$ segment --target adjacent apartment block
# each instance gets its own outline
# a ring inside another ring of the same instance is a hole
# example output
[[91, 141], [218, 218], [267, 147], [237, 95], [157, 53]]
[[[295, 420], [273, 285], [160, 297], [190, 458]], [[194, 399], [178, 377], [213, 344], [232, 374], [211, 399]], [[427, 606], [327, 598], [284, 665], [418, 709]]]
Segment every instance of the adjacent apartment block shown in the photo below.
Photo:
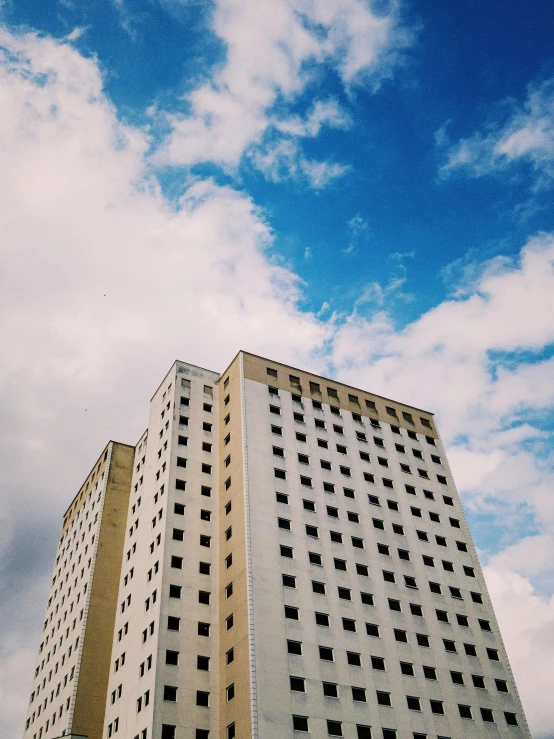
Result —
[[24, 732], [25, 739], [64, 737], [96, 739], [413, 739], [531, 739], [478, 559], [432, 414], [322, 377], [241, 351], [222, 375], [177, 360], [151, 399], [148, 427], [135, 447], [110, 442], [65, 514]]

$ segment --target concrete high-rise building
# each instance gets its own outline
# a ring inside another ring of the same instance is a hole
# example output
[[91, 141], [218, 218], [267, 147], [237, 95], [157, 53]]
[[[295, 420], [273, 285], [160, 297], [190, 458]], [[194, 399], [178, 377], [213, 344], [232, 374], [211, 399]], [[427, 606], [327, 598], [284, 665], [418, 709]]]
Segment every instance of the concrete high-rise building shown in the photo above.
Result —
[[340, 737], [347, 739], [518, 739], [530, 736], [476, 553], [432, 413], [241, 351], [222, 375], [177, 360], [151, 399], [148, 428], [134, 448], [110, 442], [65, 514], [24, 733], [25, 739], [50, 739], [61, 736], [113, 739], [290, 739]]

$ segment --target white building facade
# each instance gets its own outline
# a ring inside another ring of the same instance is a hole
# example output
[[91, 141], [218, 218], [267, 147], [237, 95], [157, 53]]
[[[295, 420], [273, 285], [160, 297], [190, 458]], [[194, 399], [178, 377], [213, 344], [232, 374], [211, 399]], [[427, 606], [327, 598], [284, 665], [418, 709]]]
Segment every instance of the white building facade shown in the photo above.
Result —
[[[347, 739], [445, 739], [530, 738], [528, 728], [475, 550], [432, 414], [241, 351], [222, 375], [177, 361], [151, 399], [148, 429], [136, 445], [128, 478], [126, 515], [119, 526], [119, 562], [112, 560], [111, 623], [98, 630], [93, 611], [81, 633], [82, 647], [94, 646], [72, 679], [74, 692], [88, 697], [95, 718], [86, 725], [69, 711], [52, 724], [53, 706], [37, 717], [37, 688], [45, 678], [43, 640], [25, 734], [30, 739], [85, 735], [91, 739], [284, 739], [343, 737]], [[61, 553], [75, 546], [72, 531], [93, 503], [73, 503], [65, 519]], [[86, 665], [99, 651], [110, 656], [103, 684]], [[105, 570], [92, 567], [92, 585], [101, 593]], [[48, 630], [60, 595], [49, 600]]]

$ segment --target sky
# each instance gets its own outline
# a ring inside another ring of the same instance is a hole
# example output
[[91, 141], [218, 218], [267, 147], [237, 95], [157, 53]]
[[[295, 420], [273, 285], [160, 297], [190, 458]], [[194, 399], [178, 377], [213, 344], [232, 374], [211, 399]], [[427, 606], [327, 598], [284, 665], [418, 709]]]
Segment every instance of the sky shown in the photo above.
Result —
[[554, 14], [549, 0], [468, 0], [458, 3], [410, 0], [0, 0], [0, 410], [0, 735], [8, 739], [21, 735], [62, 514], [109, 438], [133, 444], [146, 427], [149, 399], [175, 358], [222, 372], [241, 347], [434, 412], [466, 511], [534, 739], [554, 738], [554, 585]]

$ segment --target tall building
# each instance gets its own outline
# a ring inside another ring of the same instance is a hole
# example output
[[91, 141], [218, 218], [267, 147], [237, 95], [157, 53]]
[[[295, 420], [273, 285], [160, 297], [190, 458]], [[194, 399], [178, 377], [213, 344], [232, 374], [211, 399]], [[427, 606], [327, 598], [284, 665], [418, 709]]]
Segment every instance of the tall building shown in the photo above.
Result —
[[453, 739], [526, 738], [530, 735], [476, 553], [432, 413], [241, 351], [222, 375], [177, 360], [151, 399], [148, 428], [134, 448], [110, 442], [65, 515], [25, 728], [24, 739], [85, 736], [89, 739], [318, 739]]

